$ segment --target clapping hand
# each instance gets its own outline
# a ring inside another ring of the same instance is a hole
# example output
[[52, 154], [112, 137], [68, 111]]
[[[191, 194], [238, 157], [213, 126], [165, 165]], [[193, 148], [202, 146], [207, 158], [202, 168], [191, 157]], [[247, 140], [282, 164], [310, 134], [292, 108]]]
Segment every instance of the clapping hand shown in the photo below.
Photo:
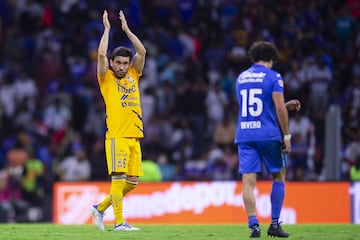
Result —
[[122, 26], [122, 29], [125, 33], [129, 31], [129, 27], [128, 27], [126, 19], [124, 14], [122, 10], [120, 10], [119, 14], [119, 18], [121, 22]]
[[110, 28], [110, 23], [108, 18], [108, 14], [106, 10], [104, 10], [103, 17], [103, 24], [105, 28]]

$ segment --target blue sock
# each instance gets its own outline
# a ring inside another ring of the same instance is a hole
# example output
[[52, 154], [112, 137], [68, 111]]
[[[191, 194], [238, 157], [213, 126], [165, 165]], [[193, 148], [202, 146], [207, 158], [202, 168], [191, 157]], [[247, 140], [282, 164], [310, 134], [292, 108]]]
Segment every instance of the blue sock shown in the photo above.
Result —
[[259, 225], [259, 223], [257, 217], [254, 215], [250, 216], [248, 218], [248, 224], [249, 228], [250, 228], [255, 225]]
[[283, 182], [278, 181], [274, 181], [272, 185], [271, 196], [272, 219], [271, 225], [276, 226], [278, 225], [278, 221], [282, 207], [284, 199], [285, 193], [285, 183]]

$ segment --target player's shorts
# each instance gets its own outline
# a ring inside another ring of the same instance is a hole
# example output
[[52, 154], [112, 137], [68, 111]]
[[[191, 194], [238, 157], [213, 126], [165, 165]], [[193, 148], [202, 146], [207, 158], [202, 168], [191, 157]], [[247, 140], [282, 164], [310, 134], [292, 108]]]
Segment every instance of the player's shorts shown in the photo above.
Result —
[[262, 172], [262, 164], [263, 162], [268, 173], [275, 173], [280, 172], [282, 168], [286, 168], [287, 166], [286, 154], [283, 151], [281, 142], [275, 141], [263, 141], [261, 142], [246, 142], [238, 144], [239, 167], [239, 171], [241, 174], [250, 173], [257, 173]]
[[140, 143], [140, 140], [136, 138], [114, 138], [110, 139], [105, 139], [105, 149], [107, 162], [108, 172], [109, 175], [114, 172], [119, 173], [125, 173], [131, 176], [143, 176], [142, 163], [141, 165], [142, 159], [142, 155]]

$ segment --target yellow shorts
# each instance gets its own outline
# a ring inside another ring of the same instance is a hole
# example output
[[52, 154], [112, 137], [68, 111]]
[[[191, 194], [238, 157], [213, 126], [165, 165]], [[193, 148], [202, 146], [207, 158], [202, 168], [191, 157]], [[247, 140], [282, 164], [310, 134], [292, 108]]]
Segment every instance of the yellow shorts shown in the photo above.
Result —
[[142, 163], [142, 155], [140, 143], [140, 140], [135, 138], [114, 138], [110, 139], [105, 139], [105, 148], [108, 170], [109, 175], [114, 172], [119, 173], [125, 173], [131, 176], [143, 176], [143, 171], [141, 161]]

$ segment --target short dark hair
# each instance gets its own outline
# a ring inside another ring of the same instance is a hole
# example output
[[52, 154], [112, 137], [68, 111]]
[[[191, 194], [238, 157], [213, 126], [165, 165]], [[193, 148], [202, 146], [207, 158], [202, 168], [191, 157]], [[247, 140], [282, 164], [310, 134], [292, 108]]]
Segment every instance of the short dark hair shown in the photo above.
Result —
[[116, 48], [112, 51], [112, 52], [110, 56], [110, 60], [111, 58], [113, 61], [116, 56], [129, 57], [131, 62], [133, 54], [131, 49], [123, 46], [121, 46]]
[[269, 62], [272, 60], [275, 62], [278, 58], [278, 51], [274, 44], [270, 42], [264, 41], [257, 41], [252, 44], [248, 52], [251, 61], [254, 63], [261, 61]]

